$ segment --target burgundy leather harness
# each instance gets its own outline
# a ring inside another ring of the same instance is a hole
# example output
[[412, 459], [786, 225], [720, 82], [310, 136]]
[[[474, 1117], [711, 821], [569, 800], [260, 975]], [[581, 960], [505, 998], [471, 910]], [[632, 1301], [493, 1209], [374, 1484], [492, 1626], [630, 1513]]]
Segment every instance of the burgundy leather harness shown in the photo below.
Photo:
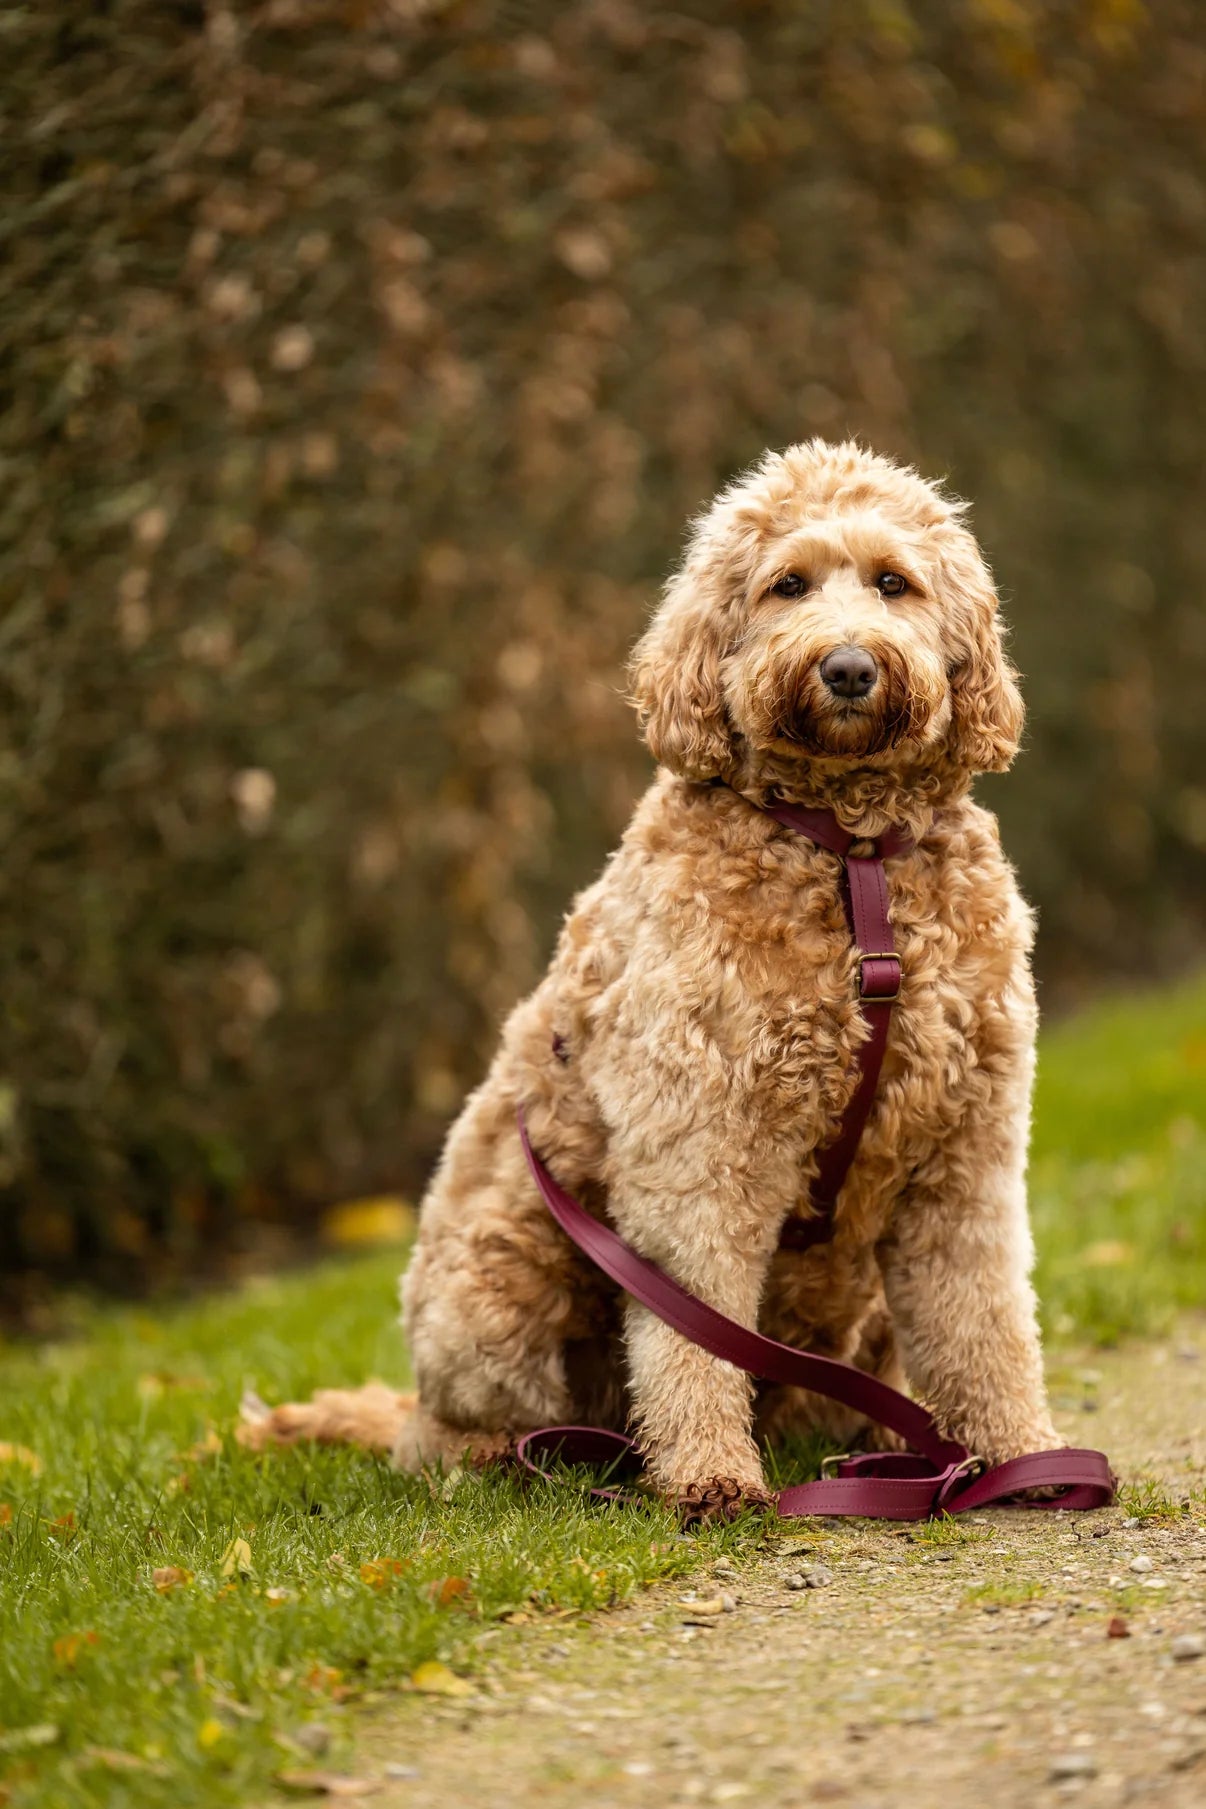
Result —
[[[841, 1515], [910, 1520], [1014, 1501], [1021, 1490], [1059, 1491], [1018, 1505], [1084, 1510], [1109, 1505], [1116, 1483], [1102, 1452], [1067, 1448], [1024, 1455], [990, 1469], [961, 1444], [944, 1437], [930, 1412], [894, 1388], [853, 1365], [795, 1349], [739, 1324], [697, 1298], [584, 1209], [555, 1179], [530, 1144], [521, 1108], [518, 1127], [529, 1169], [552, 1216], [575, 1244], [617, 1284], [687, 1339], [757, 1378], [806, 1389], [835, 1400], [897, 1433], [913, 1448], [903, 1453], [869, 1453], [841, 1458], [832, 1476], [786, 1489], [778, 1497], [779, 1516]], [[780, 1247], [805, 1250], [832, 1237], [837, 1199], [855, 1156], [874, 1098], [902, 976], [890, 919], [884, 860], [913, 849], [908, 833], [891, 829], [873, 842], [857, 843], [830, 812], [777, 803], [765, 808], [776, 821], [841, 856], [844, 872], [843, 899], [858, 953], [859, 1004], [869, 1032], [857, 1049], [858, 1082], [833, 1142], [822, 1152], [811, 1196], [812, 1218], [786, 1220]], [[611, 1465], [617, 1474], [631, 1475], [639, 1465], [634, 1440], [601, 1428], [556, 1427], [527, 1433], [517, 1444], [517, 1461], [530, 1473], [546, 1475], [549, 1461]], [[593, 1493], [612, 1500], [623, 1491], [609, 1487]]]

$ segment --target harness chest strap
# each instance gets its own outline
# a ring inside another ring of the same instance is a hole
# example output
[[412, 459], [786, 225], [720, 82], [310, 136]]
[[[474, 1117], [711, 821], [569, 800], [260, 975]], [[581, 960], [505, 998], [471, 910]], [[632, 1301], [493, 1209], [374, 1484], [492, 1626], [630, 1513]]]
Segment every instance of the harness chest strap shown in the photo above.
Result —
[[884, 859], [910, 851], [915, 843], [906, 830], [890, 829], [870, 844], [871, 854], [852, 856], [848, 853], [856, 838], [839, 824], [832, 812], [785, 804], [761, 807], [779, 823], [839, 856], [843, 863], [842, 899], [858, 954], [858, 1002], [868, 1033], [856, 1050], [857, 1084], [843, 1115], [836, 1138], [821, 1151], [811, 1192], [812, 1218], [786, 1218], [780, 1237], [781, 1247], [796, 1250], [809, 1248], [832, 1237], [837, 1199], [856, 1154], [874, 1099], [887, 1045], [892, 1009], [900, 994], [901, 968], [891, 921]]
[[[735, 1322], [692, 1295], [586, 1210], [557, 1182], [531, 1146], [521, 1108], [518, 1127], [529, 1169], [552, 1216], [575, 1244], [621, 1287], [688, 1339], [758, 1378], [800, 1387], [833, 1399], [891, 1429], [914, 1447], [910, 1452], [860, 1455], [841, 1460], [837, 1475], [782, 1491], [777, 1501], [780, 1516], [849, 1515], [907, 1520], [970, 1509], [1009, 1499], [1022, 1489], [1060, 1489], [1060, 1495], [1025, 1505], [1083, 1510], [1110, 1504], [1116, 1486], [1107, 1460], [1101, 1452], [1069, 1448], [1027, 1455], [986, 1471], [965, 1447], [944, 1437], [929, 1412], [898, 1391], [855, 1366], [783, 1345]], [[900, 989], [900, 962], [895, 950], [883, 859], [912, 848], [912, 837], [894, 829], [877, 839], [869, 856], [848, 854], [855, 838], [830, 813], [785, 804], [768, 807], [767, 814], [843, 858], [846, 883], [842, 894], [859, 954], [859, 1004], [869, 1031], [857, 1051], [859, 1078], [834, 1140], [822, 1153], [812, 1194], [815, 1218], [786, 1220], [780, 1246], [800, 1250], [827, 1240], [833, 1232], [835, 1206], [870, 1112], [887, 1042], [891, 1011]], [[541, 1458], [635, 1468], [636, 1445], [624, 1435], [598, 1428], [562, 1427], [527, 1433], [516, 1448], [521, 1467], [542, 1476]], [[611, 1500], [620, 1491], [607, 1489], [594, 1492]]]

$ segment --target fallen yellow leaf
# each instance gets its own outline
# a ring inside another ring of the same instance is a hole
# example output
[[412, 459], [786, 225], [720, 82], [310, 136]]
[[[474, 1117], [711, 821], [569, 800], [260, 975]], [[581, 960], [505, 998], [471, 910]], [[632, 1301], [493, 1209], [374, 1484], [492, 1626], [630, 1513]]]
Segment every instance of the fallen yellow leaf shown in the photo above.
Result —
[[221, 1561], [221, 1575], [229, 1579], [237, 1572], [244, 1576], [252, 1574], [253, 1564], [251, 1549], [247, 1541], [240, 1537], [235, 1537], [228, 1545]]
[[57, 1743], [61, 1737], [61, 1729], [57, 1724], [42, 1723], [13, 1728], [0, 1733], [0, 1752], [5, 1754], [46, 1747]]
[[198, 1730], [198, 1744], [205, 1750], [209, 1750], [221, 1740], [225, 1731], [222, 1723], [213, 1716], [202, 1722]]
[[188, 1586], [193, 1580], [194, 1573], [179, 1566], [165, 1566], [154, 1569], [151, 1574], [151, 1580], [157, 1592], [167, 1593], [177, 1588]]
[[1119, 1240], [1107, 1240], [1092, 1244], [1082, 1251], [1080, 1259], [1085, 1267], [1101, 1267], [1126, 1266], [1134, 1260], [1135, 1250], [1133, 1245]]
[[374, 1589], [381, 1590], [406, 1572], [410, 1567], [409, 1562], [388, 1557], [384, 1557], [364, 1562], [359, 1566], [360, 1579]]
[[469, 1683], [455, 1674], [449, 1667], [438, 1661], [428, 1661], [418, 1666], [409, 1679], [410, 1687], [418, 1692], [449, 1697], [465, 1697], [473, 1694], [473, 1688]]
[[16, 1463], [24, 1465], [35, 1476], [41, 1475], [43, 1468], [42, 1460], [35, 1452], [23, 1445], [0, 1441], [0, 1464]]
[[223, 1442], [217, 1431], [211, 1425], [206, 1431], [203, 1438], [186, 1451], [176, 1454], [179, 1462], [200, 1462], [211, 1456], [220, 1455], [223, 1449]]
[[84, 1632], [67, 1634], [59, 1637], [53, 1643], [53, 1651], [56, 1662], [65, 1668], [75, 1670], [81, 1651], [96, 1647], [99, 1643], [99, 1636], [94, 1630]]
[[322, 1217], [322, 1233], [325, 1241], [342, 1248], [398, 1243], [406, 1240], [414, 1230], [416, 1217], [413, 1207], [398, 1197], [377, 1197], [341, 1203], [329, 1209]]
[[13, 1518], [12, 1506], [6, 1502], [0, 1502], [0, 1527], [5, 1527], [11, 1525]]

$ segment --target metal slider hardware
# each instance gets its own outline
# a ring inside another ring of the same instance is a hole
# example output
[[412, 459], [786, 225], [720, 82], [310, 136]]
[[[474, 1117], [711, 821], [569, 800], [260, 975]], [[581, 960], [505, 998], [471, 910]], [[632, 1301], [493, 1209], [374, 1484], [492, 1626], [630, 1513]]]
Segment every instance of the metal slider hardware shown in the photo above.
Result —
[[[899, 999], [902, 979], [902, 968], [899, 955], [894, 951], [865, 951], [858, 956], [859, 978], [859, 999], [877, 1003], [891, 1003]], [[895, 990], [891, 993], [867, 992], [866, 964], [872, 961], [891, 961], [895, 963], [896, 983]]]

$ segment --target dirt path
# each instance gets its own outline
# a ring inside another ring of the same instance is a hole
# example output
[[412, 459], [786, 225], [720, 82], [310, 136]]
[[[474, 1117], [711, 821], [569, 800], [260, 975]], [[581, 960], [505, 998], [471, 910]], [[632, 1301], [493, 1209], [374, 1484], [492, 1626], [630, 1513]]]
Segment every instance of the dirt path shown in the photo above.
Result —
[[[496, 1647], [482, 1695], [471, 1702], [407, 1701], [365, 1727], [358, 1769], [392, 1778], [377, 1802], [435, 1809], [451, 1804], [608, 1806], [840, 1802], [871, 1809], [1018, 1805], [1073, 1796], [1093, 1805], [1148, 1804], [1184, 1809], [1206, 1803], [1206, 1655], [1187, 1655], [1206, 1634], [1206, 1324], [1168, 1344], [1059, 1364], [1052, 1385], [1068, 1440], [1104, 1446], [1125, 1478], [1155, 1477], [1175, 1502], [1193, 1497], [1192, 1513], [1129, 1524], [1120, 1508], [1085, 1517], [999, 1512], [980, 1516], [955, 1543], [858, 1521], [778, 1534], [763, 1556], [694, 1583], [701, 1605], [722, 1594], [737, 1601], [717, 1614], [692, 1609], [682, 1588], [650, 1594], [585, 1628], [489, 1634]], [[790, 1588], [787, 1580], [813, 1565], [832, 1574], [819, 1588]], [[1129, 1637], [1107, 1637], [1111, 1615], [1124, 1618]]]

